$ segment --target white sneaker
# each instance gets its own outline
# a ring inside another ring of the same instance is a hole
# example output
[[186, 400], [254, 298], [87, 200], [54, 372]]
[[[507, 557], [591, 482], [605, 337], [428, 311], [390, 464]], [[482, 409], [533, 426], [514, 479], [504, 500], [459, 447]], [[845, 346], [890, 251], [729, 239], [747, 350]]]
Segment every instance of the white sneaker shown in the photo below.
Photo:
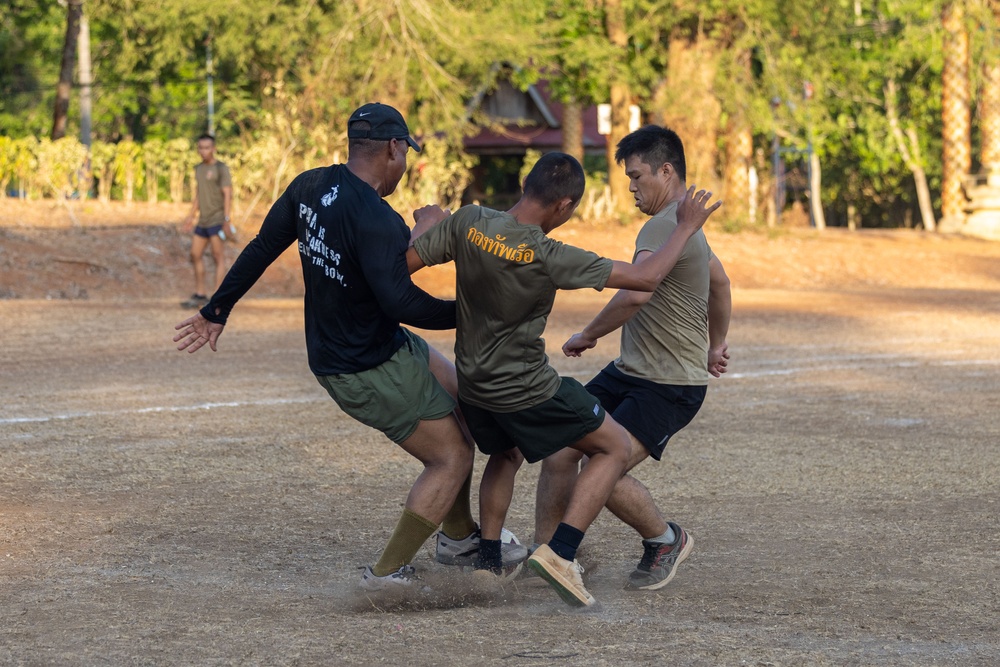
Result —
[[[478, 526], [474, 531], [464, 538], [457, 540], [448, 537], [439, 530], [436, 535], [436, 543], [435, 558], [436, 562], [447, 565], [474, 567], [477, 560], [481, 535]], [[524, 562], [528, 556], [528, 551], [508, 529], [504, 528], [501, 534], [501, 553], [504, 569], [513, 568]]]
[[370, 567], [366, 566], [359, 584], [359, 587], [365, 590], [382, 590], [398, 586], [411, 586], [416, 578], [415, 569], [409, 565], [404, 565], [398, 570], [387, 575], [380, 577], [375, 575]]

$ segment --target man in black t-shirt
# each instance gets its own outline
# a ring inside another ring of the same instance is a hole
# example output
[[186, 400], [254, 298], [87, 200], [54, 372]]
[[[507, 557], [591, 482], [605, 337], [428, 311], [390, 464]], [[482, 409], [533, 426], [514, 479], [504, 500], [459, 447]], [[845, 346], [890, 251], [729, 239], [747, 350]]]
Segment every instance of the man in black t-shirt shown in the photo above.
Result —
[[402, 515], [378, 562], [363, 573], [361, 587], [371, 589], [409, 583], [415, 574], [409, 564], [418, 549], [439, 528], [463, 554], [478, 544], [478, 533], [469, 508], [473, 447], [455, 415], [457, 384], [453, 365], [400, 323], [427, 329], [449, 329], [455, 327], [455, 303], [433, 298], [412, 283], [404, 257], [410, 242], [410, 229], [383, 198], [393, 192], [406, 169], [408, 148], [420, 151], [398, 110], [376, 103], [357, 108], [348, 121], [349, 155], [347, 163], [310, 170], [298, 175], [269, 211], [256, 238], [249, 243], [207, 305], [198, 314], [176, 325], [178, 349], [193, 352], [208, 343], [213, 352], [231, 309], [288, 246], [297, 242], [305, 286], [305, 328], [309, 365], [318, 380], [346, 414], [379, 430], [425, 465], [411, 489]]

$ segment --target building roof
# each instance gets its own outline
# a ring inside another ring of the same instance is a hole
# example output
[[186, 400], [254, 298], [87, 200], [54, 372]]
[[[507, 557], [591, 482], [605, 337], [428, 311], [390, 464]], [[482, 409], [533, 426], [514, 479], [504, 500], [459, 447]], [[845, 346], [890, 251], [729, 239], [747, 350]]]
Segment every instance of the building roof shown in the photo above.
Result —
[[[484, 127], [476, 134], [465, 139], [464, 146], [469, 153], [481, 155], [500, 155], [523, 154], [528, 148], [544, 152], [562, 149], [562, 128], [563, 104], [553, 99], [547, 80], [541, 80], [522, 91], [515, 88], [506, 77], [498, 76], [488, 93], [485, 88], [469, 103], [470, 116], [478, 112], [486, 115], [492, 122], [491, 127]], [[597, 106], [588, 106], [583, 109], [583, 146], [586, 153], [603, 153], [606, 146], [606, 137], [598, 132]]]

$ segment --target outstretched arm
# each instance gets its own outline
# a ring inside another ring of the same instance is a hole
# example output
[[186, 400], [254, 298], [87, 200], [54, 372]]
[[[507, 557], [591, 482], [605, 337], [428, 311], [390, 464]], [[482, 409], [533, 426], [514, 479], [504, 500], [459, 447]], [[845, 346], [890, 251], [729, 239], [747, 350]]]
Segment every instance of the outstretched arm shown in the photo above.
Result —
[[731, 316], [732, 305], [730, 281], [719, 258], [713, 256], [709, 262], [710, 278], [710, 288], [708, 306], [709, 339], [708, 362], [708, 371], [715, 377], [719, 377], [727, 371], [728, 361], [730, 357], [726, 340]]
[[696, 193], [693, 185], [685, 194], [677, 209], [678, 224], [666, 243], [649, 256], [647, 260], [639, 264], [615, 261], [606, 286], [648, 292], [653, 292], [673, 267], [681, 255], [685, 245], [692, 235], [700, 229], [711, 214], [722, 205], [720, 200], [708, 207], [712, 193], [701, 190]]
[[[598, 339], [616, 330], [627, 322], [652, 297], [652, 292], [639, 291], [623, 289], [618, 291], [606, 305], [582, 331], [573, 335], [562, 347], [564, 354], [571, 357], [579, 357], [586, 350], [596, 346]], [[654, 254], [648, 251], [643, 251], [637, 254], [634, 264], [638, 264]]]

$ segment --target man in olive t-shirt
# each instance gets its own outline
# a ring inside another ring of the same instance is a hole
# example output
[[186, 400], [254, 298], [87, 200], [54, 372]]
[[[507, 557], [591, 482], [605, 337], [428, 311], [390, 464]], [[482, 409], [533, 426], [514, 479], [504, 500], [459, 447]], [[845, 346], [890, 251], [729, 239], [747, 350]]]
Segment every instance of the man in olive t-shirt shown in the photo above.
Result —
[[[628, 470], [648, 457], [659, 460], [670, 437], [686, 426], [695, 417], [704, 400], [710, 375], [718, 377], [725, 372], [729, 356], [726, 340], [731, 310], [730, 284], [720, 261], [714, 256], [702, 231], [698, 231], [688, 242], [674, 267], [653, 293], [621, 290], [583, 331], [570, 338], [563, 346], [565, 355], [577, 357], [597, 344], [599, 338], [621, 327], [620, 355], [585, 386], [629, 433], [633, 445]], [[638, 233], [633, 263], [642, 263], [668, 238], [677, 225], [677, 206], [685, 190], [685, 162], [682, 141], [672, 130], [649, 125], [623, 138], [617, 147], [616, 160], [623, 162], [638, 209], [652, 217]], [[655, 590], [667, 585], [692, 548], [694, 540], [682, 527], [663, 518], [645, 485], [628, 474], [619, 479], [606, 507], [641, 535], [644, 555], [628, 580], [632, 588]], [[549, 538], [570, 498], [581, 456], [568, 450], [545, 460], [537, 489], [535, 542]]]
[[229, 168], [215, 157], [215, 139], [206, 133], [197, 140], [197, 150], [203, 162], [195, 167], [196, 190], [194, 194], [190, 213], [185, 219], [186, 232], [193, 233], [190, 256], [195, 276], [195, 291], [190, 298], [182, 303], [183, 307], [200, 308], [208, 303], [203, 256], [206, 248], [210, 246], [215, 266], [215, 286], [220, 286], [226, 274], [225, 256], [223, 243], [227, 238], [235, 240], [235, 230], [230, 221], [232, 193], [232, 182]]
[[549, 365], [541, 335], [558, 289], [614, 287], [651, 291], [666, 275], [686, 242], [718, 205], [705, 209], [706, 194], [686, 199], [681, 209], [681, 222], [667, 244], [641, 265], [617, 262], [548, 238], [547, 234], [570, 219], [584, 192], [584, 173], [577, 159], [562, 153], [548, 153], [539, 160], [525, 180], [522, 198], [506, 213], [469, 205], [417, 237], [406, 256], [410, 270], [454, 260], [457, 273], [456, 358], [460, 406], [480, 450], [490, 456], [480, 487], [481, 531], [478, 569], [500, 570], [500, 531], [512, 497], [514, 477], [524, 457], [533, 463], [568, 446], [591, 458], [551, 540], [533, 553], [528, 564], [552, 585], [564, 600], [579, 607], [596, 602], [584, 586], [575, 554], [585, 532], [607, 500], [631, 453], [627, 434], [575, 380], [562, 377]]

